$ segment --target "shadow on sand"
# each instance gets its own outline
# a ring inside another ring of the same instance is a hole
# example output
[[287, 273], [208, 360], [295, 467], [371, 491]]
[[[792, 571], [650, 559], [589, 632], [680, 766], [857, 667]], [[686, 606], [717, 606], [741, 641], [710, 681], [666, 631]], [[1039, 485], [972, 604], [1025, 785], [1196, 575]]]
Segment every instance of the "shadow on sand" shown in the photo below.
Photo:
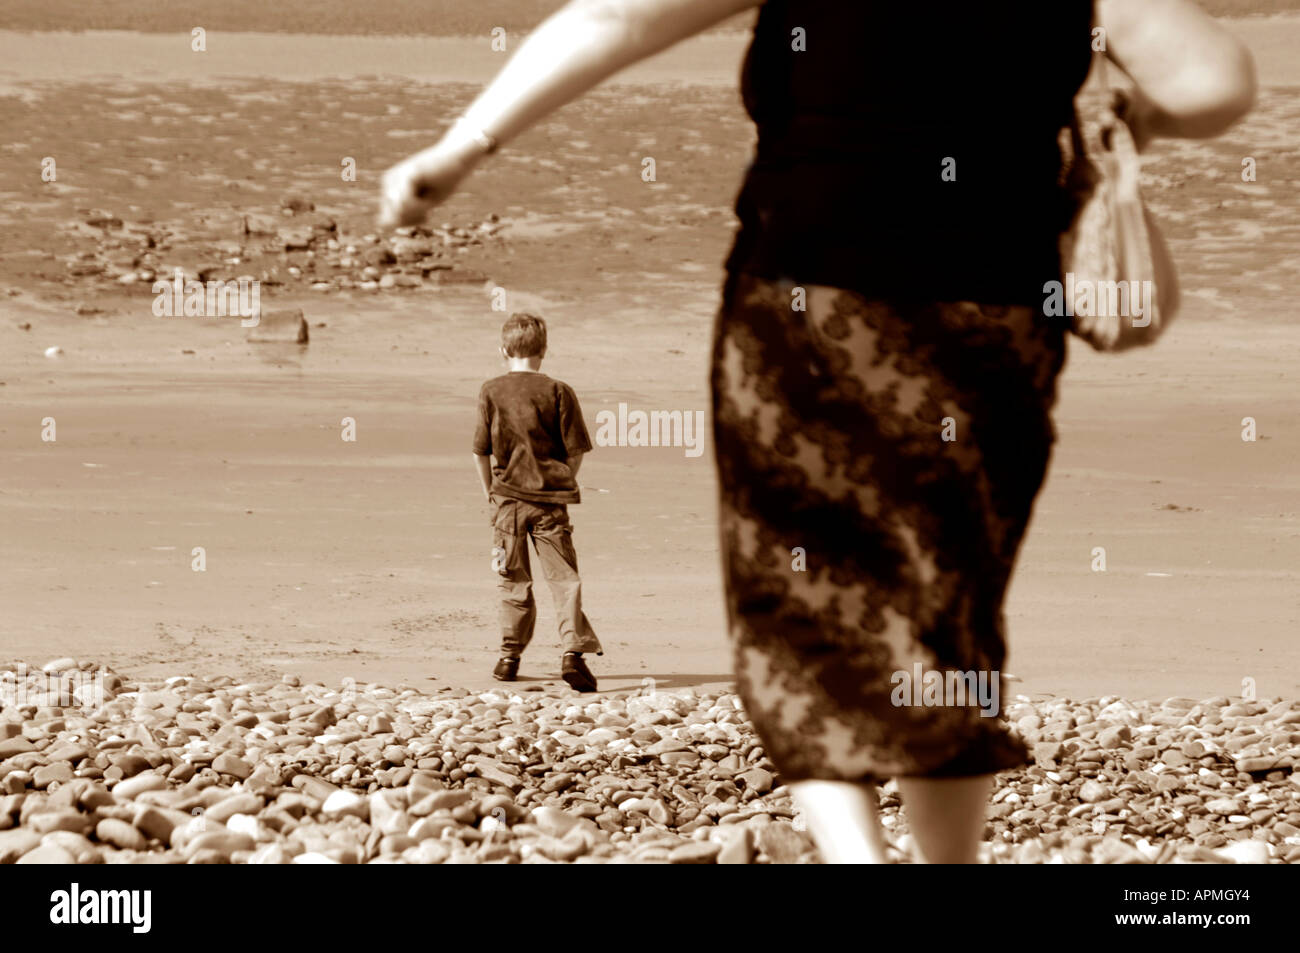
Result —
[[[650, 687], [651, 681], [655, 690], [665, 690], [690, 687], [706, 684], [724, 684], [730, 686], [734, 680], [733, 673], [705, 674], [649, 674], [641, 673], [619, 674], [607, 674], [596, 672], [602, 683], [628, 681], [638, 682], [637, 690]], [[621, 688], [610, 688], [611, 691], [629, 690]]]

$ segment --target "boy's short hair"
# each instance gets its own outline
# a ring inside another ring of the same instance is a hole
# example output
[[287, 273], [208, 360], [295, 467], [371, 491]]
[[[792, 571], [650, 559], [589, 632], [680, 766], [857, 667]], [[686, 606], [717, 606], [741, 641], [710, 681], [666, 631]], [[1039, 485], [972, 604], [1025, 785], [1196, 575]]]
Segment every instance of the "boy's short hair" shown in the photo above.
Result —
[[502, 327], [502, 346], [509, 357], [522, 358], [540, 356], [545, 353], [547, 344], [547, 330], [545, 321], [540, 317], [527, 313], [513, 313]]

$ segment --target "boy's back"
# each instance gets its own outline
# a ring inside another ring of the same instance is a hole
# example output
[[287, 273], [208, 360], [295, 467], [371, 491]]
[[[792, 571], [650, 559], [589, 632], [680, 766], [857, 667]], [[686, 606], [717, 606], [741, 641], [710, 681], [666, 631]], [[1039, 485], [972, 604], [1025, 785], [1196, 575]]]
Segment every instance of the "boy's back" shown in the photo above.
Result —
[[517, 678], [521, 655], [532, 639], [537, 615], [527, 543], [531, 538], [556, 603], [557, 625], [562, 646], [561, 677], [580, 693], [597, 691], [597, 680], [581, 657], [584, 652], [602, 653], [601, 643], [582, 608], [581, 587], [567, 504], [580, 502], [576, 476], [591, 445], [576, 395], [568, 385], [539, 372], [547, 344], [546, 321], [535, 315], [517, 312], [503, 324], [501, 353], [510, 371], [483, 384], [479, 395], [473, 452], [482, 491], [493, 505], [493, 568], [498, 575], [502, 653], [492, 676], [508, 682]]
[[495, 456], [491, 495], [542, 503], [579, 503], [580, 493], [568, 459], [593, 449], [577, 398], [571, 386], [537, 371], [513, 371], [486, 381], [480, 391], [473, 453]]

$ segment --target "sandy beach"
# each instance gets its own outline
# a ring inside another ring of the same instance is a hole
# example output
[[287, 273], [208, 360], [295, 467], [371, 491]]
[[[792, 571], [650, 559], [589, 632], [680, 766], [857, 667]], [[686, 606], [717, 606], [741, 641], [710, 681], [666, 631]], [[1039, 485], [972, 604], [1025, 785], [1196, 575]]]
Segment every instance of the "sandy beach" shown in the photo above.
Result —
[[[457, 257], [490, 278], [481, 285], [323, 293], [290, 284], [267, 292], [275, 307], [302, 307], [313, 335], [305, 351], [249, 345], [234, 318], [155, 318], [147, 288], [72, 275], [64, 261], [97, 247], [86, 216], [104, 209], [128, 223], [168, 223], [180, 266], [212, 259], [246, 213], [272, 214], [285, 193], [305, 194], [347, 234], [371, 232], [378, 175], [393, 160], [430, 141], [501, 60], [481, 40], [212, 35], [205, 60], [180, 35], [0, 33], [3, 215], [0, 251], [0, 640], [10, 658], [91, 657], [143, 676], [188, 672], [262, 679], [288, 672], [336, 684], [342, 676], [428, 687], [489, 685], [497, 638], [487, 516], [467, 455], [477, 384], [499, 370], [491, 286], [549, 319], [553, 345], [544, 370], [576, 387], [588, 419], [616, 406], [707, 411], [707, 346], [733, 220], [729, 210], [753, 139], [733, 87], [744, 38], [709, 35], [651, 61], [542, 124], [508, 149], [442, 212], [449, 224], [501, 216], [501, 237]], [[1178, 326], [1150, 353], [1103, 357], [1074, 345], [1061, 386], [1054, 466], [1037, 508], [1008, 604], [1012, 669], [1026, 695], [1238, 696], [1249, 678], [1262, 698], [1300, 691], [1300, 393], [1290, 296], [1300, 265], [1297, 41], [1300, 17], [1233, 21], [1257, 55], [1264, 87], [1256, 113], [1218, 140], [1159, 145], [1148, 160], [1147, 198], [1170, 239], [1186, 298]], [[574, 514], [587, 611], [605, 643], [601, 688], [725, 686], [730, 680], [718, 565], [711, 453], [691, 459], [678, 448], [600, 448], [583, 468], [584, 501]], [[554, 679], [559, 658], [544, 593], [537, 640], [522, 669], [526, 679]], [[657, 157], [658, 182], [641, 181], [640, 160]], [[1257, 160], [1258, 181], [1241, 182], [1241, 158]], [[357, 442], [340, 440], [342, 418], [357, 420]], [[342, 158], [356, 159], [357, 181], [340, 180]], [[57, 181], [41, 182], [43, 158], [57, 160]], [[191, 571], [192, 548], [205, 548], [207, 571]], [[1242, 441], [1244, 417], [1256, 419], [1258, 440]], [[1095, 546], [1106, 549], [1107, 571], [1093, 572]], [[42, 441], [43, 420], [53, 417], [58, 440]]]

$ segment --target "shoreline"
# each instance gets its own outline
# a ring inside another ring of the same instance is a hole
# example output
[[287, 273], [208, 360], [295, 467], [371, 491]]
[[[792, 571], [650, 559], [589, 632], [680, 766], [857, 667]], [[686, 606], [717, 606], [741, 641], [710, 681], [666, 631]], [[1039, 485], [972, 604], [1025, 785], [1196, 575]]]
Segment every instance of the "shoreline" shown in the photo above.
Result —
[[[535, 20], [526, 16], [522, 20], [510, 17], [484, 18], [476, 30], [465, 25], [436, 29], [388, 21], [383, 28], [341, 29], [323, 31], [260, 23], [256, 29], [224, 29], [219, 18], [214, 27], [210, 18], [202, 14], [157, 27], [152, 20], [147, 27], [130, 23], [81, 27], [20, 26], [9, 28], [14, 32], [30, 34], [53, 33], [81, 34], [111, 32], [130, 32], [144, 34], [185, 34], [191, 26], [205, 26], [209, 33], [251, 33], [330, 37], [393, 37], [470, 39], [486, 37], [492, 29], [505, 29], [509, 35], [526, 36], [552, 11], [542, 9]], [[1207, 10], [1214, 19], [1225, 22], [1248, 22], [1271, 21], [1300, 17], [1300, 3], [1289, 9], [1239, 12]], [[753, 11], [741, 11], [705, 31], [703, 35], [748, 35], [751, 25], [743, 22], [754, 16]], [[293, 11], [285, 10], [281, 15], [286, 19], [293, 17]], [[1198, 0], [1198, 6], [1206, 10], [1207, 0]], [[239, 17], [241, 25], [248, 22], [248, 18]], [[559, 9], [557, 0], [551, 9]]]
[[[345, 77], [382, 76], [436, 83], [486, 84], [501, 65], [506, 54], [492, 51], [488, 36], [461, 36], [256, 32], [236, 33], [208, 32], [206, 53], [191, 52], [189, 34], [97, 30], [75, 31], [31, 31], [0, 29], [0, 82], [5, 86], [80, 80], [95, 77], [129, 77], [139, 80], [207, 82], [229, 77], [272, 77], [302, 81]], [[605, 85], [671, 84], [736, 86], [749, 32], [730, 30], [705, 33], [684, 41], [606, 80]], [[1300, 60], [1293, 52], [1300, 44], [1299, 12], [1219, 18], [1248, 43], [1256, 58], [1261, 86], [1300, 86]]]

